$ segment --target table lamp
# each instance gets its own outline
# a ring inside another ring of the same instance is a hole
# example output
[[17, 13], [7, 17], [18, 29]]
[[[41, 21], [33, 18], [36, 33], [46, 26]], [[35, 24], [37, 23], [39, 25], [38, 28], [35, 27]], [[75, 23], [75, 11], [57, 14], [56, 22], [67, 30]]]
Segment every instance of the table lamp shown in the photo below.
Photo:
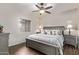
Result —
[[67, 27], [67, 28], [69, 31], [69, 36], [71, 33], [72, 25], [70, 23]]

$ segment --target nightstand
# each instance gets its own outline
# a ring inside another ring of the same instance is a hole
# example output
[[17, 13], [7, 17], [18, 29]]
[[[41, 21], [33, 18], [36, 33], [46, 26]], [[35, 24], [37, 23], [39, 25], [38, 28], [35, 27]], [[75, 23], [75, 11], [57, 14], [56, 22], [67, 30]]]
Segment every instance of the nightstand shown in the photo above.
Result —
[[79, 49], [79, 35], [77, 38], [77, 45]]
[[70, 35], [64, 35], [64, 40], [65, 44], [73, 45], [73, 46], [77, 47], [77, 41], [76, 36]]

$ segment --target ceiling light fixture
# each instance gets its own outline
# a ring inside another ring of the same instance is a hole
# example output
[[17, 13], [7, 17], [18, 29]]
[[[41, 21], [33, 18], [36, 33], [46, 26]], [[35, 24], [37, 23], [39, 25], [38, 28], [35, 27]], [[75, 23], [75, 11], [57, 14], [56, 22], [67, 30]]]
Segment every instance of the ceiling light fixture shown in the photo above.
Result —
[[45, 10], [41, 10], [39, 11], [41, 14], [45, 13]]
[[44, 4], [46, 3], [40, 3], [35, 5], [38, 9], [38, 10], [31, 11], [34, 12], [39, 12], [40, 14], [40, 15], [44, 13], [46, 13], [51, 14], [50, 10], [49, 12], [48, 10], [54, 7], [51, 5], [48, 6], [47, 4], [47, 8]]

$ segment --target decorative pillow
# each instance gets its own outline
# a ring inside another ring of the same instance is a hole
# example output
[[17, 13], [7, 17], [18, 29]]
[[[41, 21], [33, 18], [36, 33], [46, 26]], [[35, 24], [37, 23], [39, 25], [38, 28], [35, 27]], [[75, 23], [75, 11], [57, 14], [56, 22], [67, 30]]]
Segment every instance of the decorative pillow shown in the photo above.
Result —
[[44, 30], [40, 33], [45, 34], [46, 34], [48, 33]]
[[63, 31], [61, 30], [59, 30], [58, 33], [59, 35], [63, 35]]
[[45, 34], [45, 30], [43, 29], [41, 29], [41, 33], [44, 34]]
[[56, 35], [57, 33], [57, 31], [56, 30], [52, 30], [52, 35]]
[[52, 30], [50, 31], [50, 35], [53, 35]]
[[52, 34], [55, 35], [62, 35], [62, 31], [60, 30], [52, 30]]
[[49, 36], [50, 34], [50, 30], [44, 30], [46, 34], [47, 33]]

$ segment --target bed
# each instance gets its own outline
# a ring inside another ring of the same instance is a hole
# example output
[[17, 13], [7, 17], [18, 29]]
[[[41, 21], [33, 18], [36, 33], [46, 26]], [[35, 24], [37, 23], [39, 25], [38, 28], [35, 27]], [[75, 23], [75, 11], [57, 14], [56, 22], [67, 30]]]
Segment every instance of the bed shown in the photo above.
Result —
[[63, 55], [63, 47], [64, 37], [63, 33], [64, 34], [63, 32], [65, 28], [64, 26], [46, 26], [42, 28], [44, 29], [42, 30], [49, 30], [50, 31], [55, 30], [53, 31], [57, 30], [61, 30], [62, 32], [62, 34], [58, 35], [57, 36], [54, 32], [54, 35], [44, 34], [46, 33], [35, 34], [31, 35], [26, 38], [26, 46], [29, 47], [33, 48], [45, 54], [50, 55]]

